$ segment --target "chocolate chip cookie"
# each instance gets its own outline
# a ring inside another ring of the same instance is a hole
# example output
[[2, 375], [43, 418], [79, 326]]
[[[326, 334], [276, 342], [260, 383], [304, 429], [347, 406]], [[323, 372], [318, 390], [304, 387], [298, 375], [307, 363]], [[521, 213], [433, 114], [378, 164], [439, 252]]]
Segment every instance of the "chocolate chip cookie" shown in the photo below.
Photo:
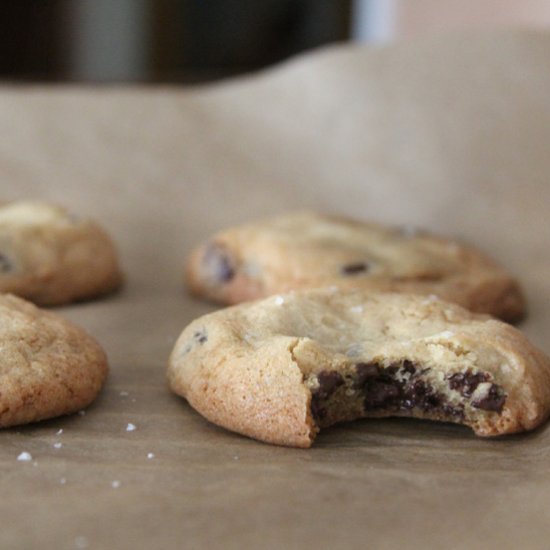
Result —
[[95, 297], [112, 291], [120, 285], [122, 278], [114, 245], [106, 232], [91, 220], [75, 218], [63, 208], [40, 202], [15, 202], [0, 206], [0, 292], [16, 294], [40, 305], [56, 305]]
[[262, 441], [291, 446], [309, 447], [319, 430], [337, 423], [367, 417], [404, 416], [469, 425], [478, 436], [492, 436], [530, 430], [542, 423], [550, 414], [550, 360], [514, 327], [485, 315], [472, 313], [459, 306], [431, 297], [393, 293], [374, 293], [362, 290], [335, 291], [325, 290], [298, 291], [224, 309], [195, 320], [183, 331], [170, 357], [168, 375], [171, 388], [211, 422]]
[[105, 354], [97, 342], [81, 328], [75, 326], [56, 314], [41, 310], [30, 303], [11, 295], [2, 295], [0, 299], [0, 428], [32, 422], [78, 411], [89, 405], [98, 394], [106, 377], [108, 368]]
[[186, 282], [192, 293], [223, 303], [232, 304], [293, 290], [337, 285], [341, 288], [357, 288], [374, 291], [432, 294], [476, 312], [488, 313], [508, 321], [520, 320], [525, 311], [525, 301], [517, 283], [502, 267], [474, 248], [423, 233], [389, 228], [311, 213], [297, 213], [222, 231], [191, 253], [186, 265]]

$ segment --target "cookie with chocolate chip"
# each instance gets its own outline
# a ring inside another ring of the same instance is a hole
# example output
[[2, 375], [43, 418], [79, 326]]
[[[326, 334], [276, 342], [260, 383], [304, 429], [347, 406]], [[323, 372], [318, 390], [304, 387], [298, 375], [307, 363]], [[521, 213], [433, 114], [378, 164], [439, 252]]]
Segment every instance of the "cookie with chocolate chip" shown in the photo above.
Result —
[[550, 360], [511, 325], [433, 297], [394, 293], [374, 293], [362, 290], [337, 291], [326, 289], [293, 292], [235, 306], [209, 314], [194, 321], [183, 331], [170, 357], [168, 375], [171, 390], [185, 398], [197, 411], [216, 424], [259, 440], [288, 446], [309, 447], [320, 429], [345, 421], [368, 417], [402, 416], [464, 424], [480, 436], [493, 436], [531, 430], [541, 424], [550, 414]]
[[342, 289], [356, 288], [374, 291], [432, 294], [477, 312], [488, 313], [508, 321], [518, 321], [525, 313], [525, 302], [518, 284], [510, 274], [485, 255], [472, 247], [422, 233], [390, 228], [312, 213], [297, 213], [221, 231], [191, 253], [186, 264], [186, 283], [192, 293], [227, 305], [294, 290], [336, 285]]
[[41, 305], [57, 305], [92, 298], [115, 290], [121, 283], [122, 278], [114, 245], [104, 230], [91, 220], [76, 218], [63, 208], [40, 202], [15, 202], [0, 205], [0, 292], [15, 294]]
[[0, 427], [14, 426], [76, 412], [88, 406], [97, 396], [105, 380], [108, 368], [105, 353], [96, 341], [82, 329], [53, 313], [41, 310], [32, 304], [12, 295], [1, 295], [0, 300]]

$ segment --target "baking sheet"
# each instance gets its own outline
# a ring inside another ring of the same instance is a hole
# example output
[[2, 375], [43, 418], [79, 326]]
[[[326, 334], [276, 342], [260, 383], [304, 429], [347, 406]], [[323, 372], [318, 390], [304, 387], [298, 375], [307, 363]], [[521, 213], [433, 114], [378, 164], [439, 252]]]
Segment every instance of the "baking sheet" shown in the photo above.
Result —
[[[522, 326], [534, 342], [550, 353], [550, 269], [548, 208], [550, 195], [550, 34], [507, 32], [438, 38], [376, 50], [345, 46], [319, 51], [254, 76], [206, 88], [146, 87], [1, 87], [0, 96], [0, 180], [2, 199], [42, 198], [58, 202], [101, 221], [117, 240], [128, 281], [123, 291], [107, 299], [58, 309], [95, 335], [108, 351], [112, 371], [100, 399], [82, 415], [74, 415], [0, 433], [1, 548], [10, 548], [476, 548], [547, 548], [550, 535], [550, 425], [528, 435], [486, 441], [475, 438], [467, 428], [410, 420], [364, 420], [324, 431], [311, 450], [286, 449], [259, 443], [210, 425], [165, 387], [164, 368], [175, 339], [188, 321], [215, 308], [186, 296], [181, 285], [183, 259], [194, 244], [223, 226], [297, 208], [310, 208], [396, 224], [420, 226], [474, 243], [497, 258], [521, 279], [529, 300], [530, 316]], [[32, 462], [16, 461], [23, 450], [32, 454]]]

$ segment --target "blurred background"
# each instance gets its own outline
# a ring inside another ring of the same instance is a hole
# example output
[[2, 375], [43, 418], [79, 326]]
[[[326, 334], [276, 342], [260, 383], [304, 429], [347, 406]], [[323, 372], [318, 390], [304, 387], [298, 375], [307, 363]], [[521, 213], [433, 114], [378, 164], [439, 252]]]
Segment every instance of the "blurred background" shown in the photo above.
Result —
[[132, 82], [201, 83], [257, 70], [301, 52], [329, 43], [352, 41], [376, 44], [467, 28], [523, 27], [550, 28], [550, 0], [198, 0], [0, 0], [0, 80], [13, 82], [38, 81]]

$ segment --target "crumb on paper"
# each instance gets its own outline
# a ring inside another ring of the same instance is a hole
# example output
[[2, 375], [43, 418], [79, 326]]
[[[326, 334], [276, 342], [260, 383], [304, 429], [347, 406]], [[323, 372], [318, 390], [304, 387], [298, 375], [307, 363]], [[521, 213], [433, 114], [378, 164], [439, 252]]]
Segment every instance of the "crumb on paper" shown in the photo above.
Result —
[[151, 452], [150, 451], [147, 455], [148, 460], [149, 459], [151, 459], [155, 458], [155, 454]]
[[127, 432], [131, 432], [136, 430], [136, 426], [132, 423], [128, 423], [126, 429]]
[[120, 487], [121, 483], [119, 480], [113, 480], [111, 484], [112, 488], [116, 489]]
[[17, 459], [18, 461], [22, 461], [27, 462], [32, 461], [32, 456], [30, 453], [26, 452], [22, 452], [18, 455]]
[[62, 448], [62, 444], [61, 442], [57, 442], [53, 444], [53, 446], [55, 449], [59, 449]]

